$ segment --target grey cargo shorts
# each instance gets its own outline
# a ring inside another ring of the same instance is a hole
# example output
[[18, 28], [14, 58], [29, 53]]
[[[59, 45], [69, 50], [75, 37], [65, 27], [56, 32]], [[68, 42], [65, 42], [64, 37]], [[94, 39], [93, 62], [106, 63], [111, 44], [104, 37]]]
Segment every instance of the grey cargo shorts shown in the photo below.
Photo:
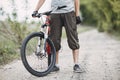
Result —
[[79, 49], [80, 46], [79, 45], [78, 33], [77, 33], [76, 18], [75, 13], [73, 10], [72, 12], [59, 14], [51, 14], [50, 18], [51, 20], [50, 26], [51, 28], [50, 33], [50, 37], [53, 42], [54, 45], [56, 49], [56, 51], [59, 51], [61, 47], [61, 43], [62, 29], [63, 25], [65, 28], [65, 29], [67, 37], [68, 44], [69, 46], [72, 50]]

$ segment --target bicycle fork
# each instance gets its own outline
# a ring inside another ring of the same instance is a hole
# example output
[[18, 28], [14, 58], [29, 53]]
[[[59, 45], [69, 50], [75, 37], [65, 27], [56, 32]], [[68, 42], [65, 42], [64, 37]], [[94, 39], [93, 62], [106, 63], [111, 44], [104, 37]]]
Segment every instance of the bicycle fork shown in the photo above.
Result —
[[46, 26], [45, 25], [46, 29], [45, 31], [43, 30], [44, 28], [45, 27], [41, 28], [41, 30], [44, 34], [44, 37], [42, 39], [41, 36], [38, 40], [36, 51], [36, 55], [41, 57], [42, 58], [44, 56], [46, 56], [46, 49], [47, 45], [46, 47], [47, 43], [46, 43], [48, 36], [48, 32], [49, 28], [50, 27]]

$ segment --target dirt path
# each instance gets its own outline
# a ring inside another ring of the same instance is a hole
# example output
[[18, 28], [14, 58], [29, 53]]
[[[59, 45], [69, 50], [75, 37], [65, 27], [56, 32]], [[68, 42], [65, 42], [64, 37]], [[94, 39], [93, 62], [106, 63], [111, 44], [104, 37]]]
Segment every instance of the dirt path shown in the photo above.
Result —
[[60, 54], [60, 61], [59, 59], [60, 65], [60, 71], [56, 73], [52, 73], [44, 77], [36, 77], [32, 75], [28, 72], [27, 72], [22, 63], [21, 60], [14, 61], [11, 63], [2, 67], [0, 67], [0, 80], [120, 80], [120, 42], [113, 39], [106, 34], [102, 33], [98, 33], [97, 30], [90, 30], [92, 31], [85, 32], [79, 35], [80, 43], [81, 45], [79, 62], [82, 67], [86, 72], [82, 73], [74, 73], [73, 70], [73, 64], [71, 51], [68, 47], [66, 41], [67, 40], [62, 40], [62, 44], [64, 44], [62, 48], [62, 50]]

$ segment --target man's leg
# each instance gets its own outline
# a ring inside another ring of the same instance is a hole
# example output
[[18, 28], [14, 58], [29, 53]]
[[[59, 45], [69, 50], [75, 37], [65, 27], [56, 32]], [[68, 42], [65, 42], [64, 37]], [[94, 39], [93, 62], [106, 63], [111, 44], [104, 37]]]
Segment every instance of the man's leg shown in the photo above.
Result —
[[79, 49], [75, 49], [77, 50], [73, 50], [72, 54], [73, 53], [74, 66], [73, 68], [74, 72], [80, 73], [85, 71], [80, 67], [79, 62]]
[[79, 63], [78, 59], [79, 61], [79, 49], [74, 50], [72, 51], [73, 55], [73, 58], [74, 64], [78, 64]]
[[75, 14], [74, 12], [70, 12], [70, 13], [65, 14], [64, 20], [65, 24], [64, 23], [67, 36], [67, 39], [69, 47], [73, 50], [72, 53], [73, 53], [73, 57], [74, 67], [73, 68], [74, 72], [82, 72], [82, 70], [79, 65], [79, 50], [80, 46], [79, 45], [79, 41], [78, 37], [77, 28]]
[[59, 51], [61, 47], [61, 43], [60, 45], [61, 41], [62, 31], [62, 27], [63, 23], [62, 22], [59, 14], [52, 14], [51, 17], [51, 26], [50, 37], [53, 42], [54, 45], [56, 49], [56, 63], [52, 71], [59, 71], [58, 60]]
[[56, 54], [56, 65], [58, 65], [59, 61], [59, 51], [57, 51]]

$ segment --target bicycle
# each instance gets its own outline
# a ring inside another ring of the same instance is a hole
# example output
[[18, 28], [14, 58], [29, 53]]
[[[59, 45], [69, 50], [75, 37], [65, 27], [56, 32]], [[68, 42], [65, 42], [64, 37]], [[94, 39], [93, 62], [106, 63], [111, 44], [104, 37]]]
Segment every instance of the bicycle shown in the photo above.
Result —
[[49, 37], [49, 33], [50, 27], [49, 28], [50, 23], [49, 20], [49, 16], [52, 11], [48, 11], [50, 12], [40, 13], [39, 13], [35, 16], [39, 18], [43, 16], [41, 15], [46, 15], [47, 17], [46, 16], [46, 21], [41, 27], [41, 28], [40, 32], [35, 32], [26, 37], [23, 41], [21, 49], [21, 57], [23, 64], [28, 71], [32, 74], [36, 76], [41, 77], [46, 75], [50, 73], [55, 64], [56, 58], [56, 51], [52, 41]]
[[[49, 37], [50, 26], [50, 22], [49, 15], [55, 10], [52, 10], [47, 12], [41, 13], [36, 14], [36, 17], [40, 18], [41, 17], [42, 19], [42, 15], [46, 15], [47, 17], [46, 16], [46, 21], [41, 27], [41, 28], [40, 32], [35, 32], [26, 37], [23, 41], [21, 48], [21, 57], [23, 64], [28, 71], [32, 74], [39, 77], [45, 76], [50, 73], [54, 66], [56, 61], [56, 51], [54, 45], [52, 41]], [[63, 6], [56, 8], [58, 10], [62, 8], [64, 8], [67, 6]], [[44, 64], [42, 66], [42, 63], [46, 63]], [[45, 61], [42, 61], [43, 60]]]

